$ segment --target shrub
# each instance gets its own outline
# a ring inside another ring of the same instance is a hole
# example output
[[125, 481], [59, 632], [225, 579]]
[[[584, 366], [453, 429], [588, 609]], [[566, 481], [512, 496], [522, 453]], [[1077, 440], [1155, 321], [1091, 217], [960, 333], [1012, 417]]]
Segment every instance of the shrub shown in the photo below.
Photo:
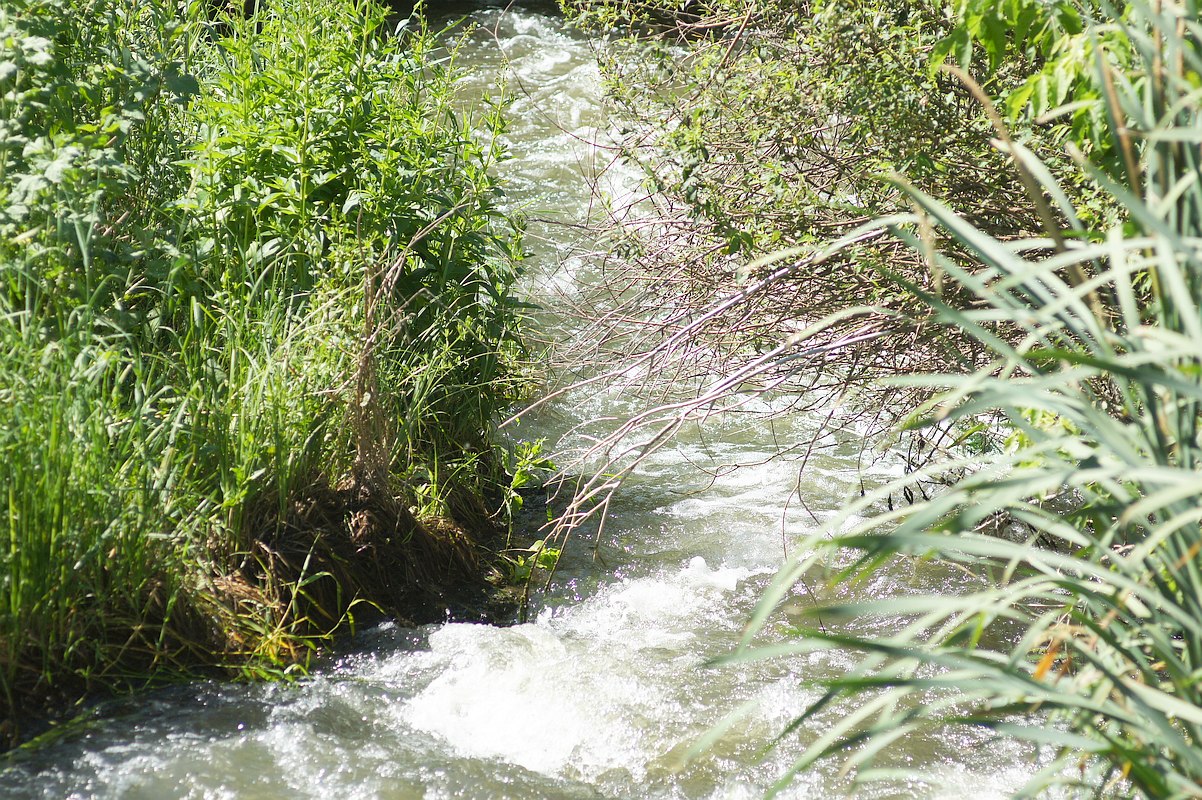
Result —
[[494, 413], [515, 397], [520, 318], [510, 292], [517, 275], [518, 231], [495, 207], [500, 190], [489, 173], [502, 120], [499, 105], [476, 117], [455, 99], [453, 52], [435, 55], [435, 37], [415, 20], [401, 37], [385, 29], [386, 10], [357, 0], [262, 4], [255, 20], [210, 20], [208, 2], [182, 10], [165, 2], [22, 0], [0, 9], [0, 126], [0, 456], [6, 544], [0, 557], [0, 678], [5, 716], [100, 687], [125, 687], [214, 665], [261, 675], [285, 670], [339, 623], [358, 598], [400, 609], [420, 594], [424, 560], [438, 559], [440, 581], [466, 537], [440, 542], [408, 512], [422, 502], [446, 512], [446, 498], [460, 487], [479, 494], [497, 477], [486, 456]]
[[[870, 218], [910, 211], [910, 199], [881, 177], [894, 171], [1003, 240], [1039, 231], [1041, 223], [990, 142], [996, 131], [967, 86], [938, 67], [940, 49], [957, 29], [943, 2], [884, 2], [867, 3], [803, 2], [703, 3], [566, 3], [588, 24], [610, 29], [624, 21], [634, 30], [602, 55], [607, 85], [630, 129], [624, 154], [641, 166], [661, 198], [661, 218], [636, 232], [623, 255], [634, 254], [641, 268], [634, 271], [640, 293], [627, 301], [647, 318], [692, 321], [766, 273], [764, 257], [791, 250], [790, 260], [773, 258], [772, 267], [793, 266], [772, 288], [734, 306], [691, 335], [713, 349], [712, 366], [729, 372], [748, 362], [747, 349], [764, 349], [790, 324], [805, 327], [849, 306], [875, 307], [827, 329], [827, 343], [859, 337], [860, 345], [830, 349], [823, 368], [848, 384], [865, 387], [865, 376], [956, 360], [973, 369], [981, 351], [950, 345], [938, 330], [924, 325], [930, 314], [910, 293], [879, 277], [883, 266], [927, 290], [946, 292], [950, 304], [972, 302], [952, 283], [944, 284], [919, 255], [889, 237], [868, 237], [816, 263], [811, 257]], [[1000, 59], [982, 80], [984, 91], [1002, 94], [1021, 87], [1039, 69], [1040, 59], [1012, 56]], [[1065, 174], [1071, 162], [1054, 148], [1040, 149], [1056, 174]], [[863, 333], [886, 328], [896, 335], [863, 337]]]
[[[914, 378], [945, 389], [911, 418], [915, 426], [935, 426], [997, 413], [1021, 434], [1019, 449], [936, 464], [932, 469], [963, 468], [967, 474], [934, 499], [871, 518], [826, 540], [814, 537], [809, 554], [783, 572], [756, 614], [760, 625], [788, 587], [810, 568], [832, 564], [832, 581], [857, 580], [895, 557], [937, 558], [965, 565], [979, 576], [978, 589], [961, 596], [890, 598], [811, 609], [817, 617], [833, 612], [894, 618], [897, 633], [873, 639], [808, 625], [795, 642], [798, 651], [847, 646], [866, 653], [852, 673], [833, 681], [798, 724], [844, 695], [868, 695], [866, 711], [839, 723], [808, 748], [796, 768], [841, 753], [870, 780], [872, 757], [891, 740], [921, 726], [978, 725], [1049, 748], [1053, 756], [1023, 793], [1062, 783], [1093, 793], [1107, 788], [1154, 797], [1195, 796], [1202, 774], [1199, 662], [1198, 554], [1202, 547], [1198, 470], [1199, 366], [1202, 351], [1199, 213], [1202, 197], [1197, 178], [1199, 43], [1194, 11], [1190, 4], [1131, 2], [1121, 14], [1105, 6], [1095, 17], [1082, 13], [1089, 30], [1123, 37], [1134, 56], [1129, 66], [1098, 48], [1093, 81], [1111, 124], [1109, 145], [1094, 152], [1118, 154], [1122, 180], [1077, 154], [1083, 169], [1126, 217], [1108, 230], [1087, 228], [1043, 166], [1019, 146], [1011, 152], [1068, 221], [1065, 231], [1019, 242], [1001, 242], [904, 180], [897, 183], [933, 225], [975, 259], [967, 264], [936, 254], [938, 267], [979, 301], [970, 310], [955, 309], [920, 287], [902, 282], [942, 320], [947, 336], [970, 336], [988, 347], [992, 360], [975, 373]], [[891, 229], [918, 250], [933, 253], [916, 217]], [[1022, 534], [1011, 540], [992, 534], [1001, 518]], [[879, 495], [854, 504], [841, 519], [870, 508]], [[1010, 339], [996, 335], [999, 325], [1020, 334]], [[920, 480], [913, 474], [885, 492]]]

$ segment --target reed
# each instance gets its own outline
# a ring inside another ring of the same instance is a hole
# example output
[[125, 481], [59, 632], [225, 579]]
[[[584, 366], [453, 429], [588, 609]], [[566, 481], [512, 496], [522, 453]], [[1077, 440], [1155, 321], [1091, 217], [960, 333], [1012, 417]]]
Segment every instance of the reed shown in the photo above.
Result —
[[[899, 284], [922, 299], [950, 336], [970, 337], [991, 352], [989, 364], [969, 374], [918, 375], [898, 380], [939, 390], [910, 423], [936, 428], [1000, 417], [1012, 432], [1011, 445], [985, 454], [958, 452], [857, 502], [809, 542], [808, 552], [784, 569], [757, 610], [751, 630], [761, 629], [791, 586], [820, 574], [837, 583], [861, 580], [894, 559], [940, 559], [962, 565], [977, 576], [974, 591], [816, 605], [796, 638], [775, 652], [851, 648], [864, 654], [854, 671], [824, 684], [820, 699], [792, 726], [804, 727], [819, 710], [852, 695], [863, 704], [806, 745], [792, 771], [837, 756], [865, 782], [887, 775], [871, 766], [890, 741], [932, 726], [968, 725], [1033, 742], [1044, 754], [1043, 766], [1021, 794], [1038, 796], [1055, 784], [1078, 792], [1195, 797], [1202, 780], [1201, 608], [1202, 494], [1198, 426], [1202, 387], [1202, 186], [1198, 180], [1200, 50], [1196, 3], [1134, 1], [1120, 11], [1104, 3], [1083, 17], [1099, 41], [1118, 36], [1126, 52], [1096, 48], [1094, 87], [1110, 125], [1107, 169], [1075, 152], [1080, 168], [1121, 213], [1121, 222], [1105, 230], [1088, 227], [1040, 162], [1018, 142], [1003, 144], [1053, 222], [1042, 237], [1001, 242], [956, 215], [936, 199], [897, 179], [916, 206], [916, 215], [891, 220], [886, 228], [932, 260], [932, 267], [976, 299], [966, 307], [950, 307], [939, 295], [904, 281]], [[964, 475], [930, 500], [883, 513], [881, 500], [934, 474]], [[849, 615], [893, 619], [896, 633], [878, 638], [857, 635], [820, 622]], [[972, 260], [944, 258], [931, 237], [934, 229]], [[755, 656], [749, 647], [735, 659]]]

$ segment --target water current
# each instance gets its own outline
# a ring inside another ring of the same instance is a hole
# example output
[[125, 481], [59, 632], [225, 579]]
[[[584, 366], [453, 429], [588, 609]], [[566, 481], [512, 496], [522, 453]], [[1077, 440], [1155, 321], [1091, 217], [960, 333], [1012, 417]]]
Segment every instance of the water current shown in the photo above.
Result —
[[[770, 423], [752, 413], [707, 422], [704, 429], [659, 452], [638, 471], [613, 508], [595, 560], [590, 547], [570, 551], [549, 592], [536, 599], [529, 622], [509, 627], [454, 623], [411, 629], [385, 623], [363, 634], [350, 652], [322, 666], [313, 677], [295, 685], [198, 684], [105, 704], [96, 719], [49, 747], [19, 756], [0, 773], [0, 797], [245, 800], [273, 798], [760, 798], [798, 756], [798, 743], [821, 733], [823, 717], [773, 750], [765, 746], [817, 695], [804, 681], [848, 669], [853, 656], [838, 651], [715, 669], [707, 663], [735, 647], [750, 611], [787, 549], [856, 490], [862, 477], [858, 441], [849, 434], [810, 459], [804, 471], [769, 459], [782, 435], [801, 441], [816, 422], [804, 414]], [[592, 245], [576, 225], [594, 205], [594, 184], [616, 194], [638, 188], [637, 175], [608, 162], [606, 113], [592, 43], [568, 29], [549, 6], [470, 10], [478, 26], [459, 55], [470, 91], [488, 91], [506, 76], [513, 99], [507, 141], [514, 158], [502, 164], [514, 209], [532, 217], [529, 294], [544, 306], [543, 323], [557, 337], [588, 336], [588, 327], [556, 315], [556, 303], [599, 279]], [[1034, 769], [1020, 751], [976, 735], [942, 733], [902, 741], [886, 763], [913, 774], [855, 790], [862, 797], [1001, 797], [1016, 789]], [[581, 420], [630, 412], [622, 392], [592, 388], [566, 395], [522, 424], [521, 435], [559, 440]], [[848, 782], [834, 762], [794, 779], [781, 796], [811, 798], [846, 795]], [[863, 593], [929, 589], [948, 574], [909, 567], [883, 576]], [[690, 758], [690, 748], [724, 718], [730, 723], [707, 751]], [[767, 642], [789, 635], [784, 614], [761, 634]], [[782, 511], [793, 492], [805, 499]]]

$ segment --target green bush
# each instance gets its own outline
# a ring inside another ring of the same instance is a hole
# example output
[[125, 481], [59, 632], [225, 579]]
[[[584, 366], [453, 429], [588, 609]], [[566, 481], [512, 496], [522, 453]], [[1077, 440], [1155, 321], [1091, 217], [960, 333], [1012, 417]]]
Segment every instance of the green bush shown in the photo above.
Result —
[[171, 186], [178, 147], [168, 129], [174, 102], [184, 102], [195, 89], [195, 80], [183, 73], [179, 57], [186, 51], [188, 34], [164, 3], [135, 7], [110, 0], [94, 0], [82, 8], [53, 0], [20, 1], [0, 9], [0, 34], [5, 45], [0, 77], [4, 90], [0, 105], [4, 136], [0, 137], [0, 251], [4, 309], [31, 313], [43, 324], [65, 324], [65, 318], [81, 305], [96, 313], [111, 313], [167, 243], [153, 225], [128, 225], [127, 221], [154, 215], [164, 196], [147, 193]]
[[521, 318], [511, 294], [520, 253], [517, 230], [496, 208], [500, 190], [489, 172], [502, 119], [499, 106], [476, 117], [455, 98], [453, 52], [436, 51], [436, 39], [415, 17], [403, 35], [391, 35], [382, 6], [354, 0], [261, 4], [255, 20], [212, 19], [208, 2], [180, 8], [173, 2], [22, 0], [0, 8], [0, 451], [6, 541], [0, 560], [0, 677], [5, 715], [97, 687], [123, 687], [200, 668], [280, 669], [306, 652], [306, 637], [331, 630], [361, 590], [344, 569], [333, 608], [311, 591], [326, 529], [309, 532], [308, 556], [291, 565], [279, 538], [299, 524], [296, 509], [338, 500], [337, 487], [368, 481], [390, 508], [426, 504], [441, 508], [458, 483], [477, 493], [498, 477], [486, 456], [495, 413], [516, 397]]
[[[772, 362], [783, 367], [772, 379], [797, 388], [815, 384], [833, 395], [851, 387], [861, 400], [843, 404], [875, 418], [884, 395], [872, 386], [872, 376], [951, 363], [971, 371], [987, 356], [975, 341], [945, 337], [926, 306], [909, 291], [881, 276], [884, 269], [961, 307], [974, 298], [930, 266], [926, 258], [891, 237], [867, 235], [832, 254], [824, 247], [878, 216], [910, 213], [912, 200], [884, 177], [895, 172], [999, 239], [1030, 236], [1043, 224], [991, 141], [998, 133], [970, 87], [938, 65], [951, 57], [958, 21], [945, 2], [746, 2], [742, 3], [566, 2], [584, 24], [622, 33], [602, 54], [607, 86], [628, 126], [624, 155], [639, 164], [659, 196], [664, 228], [647, 225], [630, 233], [624, 253], [636, 259], [630, 316], [684, 321], [650, 341], [655, 347], [690, 324], [689, 340], [705, 344], [713, 372], [738, 373], [793, 333], [855, 306], [860, 312], [824, 326], [823, 340], [811, 339], [806, 350], [823, 354]], [[977, 70], [983, 91], [996, 95], [1018, 91], [1039, 71], [1043, 56], [1009, 54], [990, 69]], [[1059, 178], [1072, 174], [1071, 163], [1054, 141], [1030, 136], [1037, 128], [1031, 115], [1012, 120], [1014, 138], [1027, 142]], [[1073, 199], [1093, 202], [1097, 191], [1077, 179], [1064, 185]], [[738, 291], [746, 296], [720, 313], [710, 313]], [[755, 287], [774, 270], [782, 273], [767, 291]], [[1094, 217], [1105, 218], [1110, 208], [1098, 201]], [[806, 366], [821, 360], [822, 378]]]
[[[860, 695], [865, 706], [817, 738], [796, 764], [800, 770], [820, 759], [844, 754], [860, 780], [872, 780], [871, 762], [882, 747], [911, 731], [942, 725], [980, 726], [1048, 748], [1050, 759], [1022, 793], [1035, 796], [1058, 784], [1091, 794], [1109, 792], [1157, 797], [1196, 797], [1202, 777], [1200, 575], [1202, 482], [1199, 478], [1202, 341], [1198, 303], [1202, 302], [1202, 193], [1197, 170], [1202, 54], [1194, 4], [1133, 2], [1093, 17], [1082, 11], [1087, 31], [1127, 42], [1114, 58], [1099, 47], [1091, 79], [1111, 123], [1109, 143], [1095, 148], [1100, 166], [1077, 154], [1082, 169], [1126, 218], [1108, 229], [1088, 228], [1043, 166], [1024, 149], [1013, 152], [1067, 222], [1059, 234], [1012, 243], [998, 240], [911, 184], [897, 184], [941, 233], [974, 258], [968, 264], [936, 254], [940, 269], [978, 299], [965, 311], [904, 282], [940, 319], [948, 336], [972, 336], [993, 354], [988, 364], [968, 376], [943, 374], [910, 378], [943, 390], [911, 418], [914, 426], [936, 427], [999, 413], [1016, 432], [1019, 448], [936, 463], [929, 470], [960, 469], [965, 475], [936, 497], [810, 541], [809, 553], [784, 571], [757, 611], [759, 625], [800, 575], [826, 566], [833, 581], [858, 580], [897, 558], [935, 558], [962, 564], [979, 577], [967, 594], [880, 599], [811, 608], [815, 619], [847, 615], [893, 619], [896, 634], [870, 638], [816, 625], [804, 627], [791, 650], [851, 647], [866, 654], [848, 675], [826, 683], [826, 692], [796, 724], [846, 695]], [[893, 491], [922, 479], [915, 474], [847, 509], [833, 529]], [[925, 226], [892, 228], [920, 252], [934, 248], [912, 232]], [[1120, 180], [1106, 154], [1118, 156]]]

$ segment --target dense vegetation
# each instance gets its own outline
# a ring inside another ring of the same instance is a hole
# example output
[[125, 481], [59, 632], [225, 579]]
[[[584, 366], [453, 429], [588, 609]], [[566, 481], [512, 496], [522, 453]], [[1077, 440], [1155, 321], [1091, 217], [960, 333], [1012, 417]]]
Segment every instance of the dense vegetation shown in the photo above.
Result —
[[[903, 428], [941, 445], [902, 480], [869, 494], [816, 534], [805, 553], [783, 570], [753, 619], [752, 633], [800, 580], [859, 581], [892, 560], [937, 558], [961, 564], [980, 578], [976, 592], [815, 607], [794, 643], [762, 656], [846, 646], [865, 653], [857, 669], [835, 681], [796, 726], [846, 694], [861, 696], [860, 710], [815, 737], [795, 769], [838, 755], [867, 782], [875, 755], [910, 731], [942, 725], [982, 726], [1044, 747], [1043, 768], [1025, 791], [1036, 795], [1057, 783], [1087, 792], [1196, 797], [1202, 784], [1202, 608], [1198, 405], [1202, 399], [1202, 182], [1200, 104], [1202, 33], [1196, 2], [1028, 2], [664, 2], [575, 3], [585, 22], [626, 33], [620, 47], [644, 52], [637, 81], [610, 63], [616, 97], [636, 120], [630, 153], [671, 201], [653, 236], [628, 243], [654, 283], [667, 270], [674, 280], [633, 302], [674, 302], [679, 313], [654, 318], [661, 364], [700, 337], [720, 355], [708, 363], [737, 378], [644, 416], [656, 423], [716, 405], [756, 380], [784, 388], [814, 384], [883, 386], [902, 402]], [[849, 614], [893, 618], [898, 632], [887, 638], [858, 637], [822, 623]], [[899, 492], [916, 501], [898, 508], [883, 501]], [[927, 500], [923, 492], [933, 479], [949, 484]], [[702, 233], [663, 238], [699, 221]]]
[[498, 463], [488, 437], [495, 414], [519, 392], [520, 316], [510, 290], [517, 276], [518, 230], [496, 209], [499, 189], [487, 170], [501, 155], [491, 141], [502, 124], [499, 106], [474, 114], [455, 99], [455, 62], [414, 17], [395, 36], [385, 8], [358, 0], [260, 2], [252, 21], [201, 0], [10, 0], [0, 7], [0, 515], [0, 715], [4, 736], [16, 736], [23, 712], [73, 701], [89, 690], [144, 685], [148, 680], [217, 667], [236, 674], [278, 674], [302, 665], [315, 642], [368, 606], [416, 616], [433, 603], [440, 614], [455, 583], [479, 578], [473, 539], [491, 528]]
[[[636, 239], [631, 246], [646, 264], [662, 264], [673, 277], [662, 292], [648, 287], [647, 307], [675, 306], [684, 286], [688, 305], [703, 307], [771, 272], [757, 257], [791, 249], [815, 262], [826, 246], [867, 220], [911, 210], [906, 194], [882, 178], [895, 171], [992, 235], [1008, 239], [1038, 230], [1041, 221], [992, 140], [997, 134], [969, 86], [937, 66], [935, 52], [952, 37], [955, 25], [945, 2], [720, 2], [690, 5], [682, 16], [668, 3], [582, 4], [586, 24], [613, 26], [618, 12], [641, 33], [613, 48], [605, 64], [610, 87], [623, 116], [636, 121], [626, 139], [627, 155], [641, 164], [666, 204], [658, 224], [670, 224], [678, 237]], [[824, 369], [862, 386], [861, 376], [898, 372], [949, 359], [971, 367], [982, 354], [969, 344], [950, 348], [945, 336], [924, 324], [930, 315], [915, 295], [881, 275], [885, 269], [930, 290], [959, 291], [928, 268], [922, 256], [892, 237], [866, 235], [853, 246], [828, 255], [739, 306], [737, 327], [728, 313], [700, 330], [711, 347], [740, 351], [750, 338], [769, 345], [786, 325], [800, 330], [832, 313], [860, 304], [873, 306], [825, 332], [827, 344], [858, 336], [862, 345], [832, 350]], [[979, 70], [981, 90], [991, 95], [1014, 90], [1037, 72], [1034, 57], [1006, 59], [995, 68]], [[1072, 162], [1055, 148], [1059, 133], [1029, 143], [1050, 158], [1054, 174], [1062, 174]], [[909, 336], [899, 335], [901, 319], [909, 320]], [[1031, 129], [1028, 120], [1015, 119], [1020, 131]]]

